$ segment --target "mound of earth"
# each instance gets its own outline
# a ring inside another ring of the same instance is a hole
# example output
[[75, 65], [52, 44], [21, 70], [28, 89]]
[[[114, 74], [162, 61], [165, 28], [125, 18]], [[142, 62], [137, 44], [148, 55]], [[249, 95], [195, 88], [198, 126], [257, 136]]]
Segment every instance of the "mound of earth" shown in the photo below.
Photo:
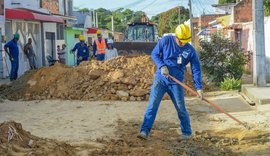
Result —
[[206, 156], [210, 155], [217, 156], [259, 155], [269, 155], [270, 150], [269, 146], [270, 140], [270, 134], [268, 131], [252, 130], [246, 130], [235, 128], [227, 129], [220, 131], [207, 130], [200, 132], [196, 132], [190, 140], [182, 140], [176, 139], [181, 135], [178, 130], [180, 125], [166, 122], [156, 122], [152, 130], [151, 135], [147, 140], [141, 140], [137, 138], [138, 130], [140, 126], [140, 122], [136, 121], [128, 121], [119, 120], [118, 122], [117, 131], [118, 139], [99, 139], [96, 141], [105, 144], [104, 148], [95, 150], [90, 154], [95, 156], [102, 155], [131, 155], [172, 156], [195, 156], [199, 155]]
[[0, 124], [0, 155], [59, 155], [57, 156], [76, 155], [75, 148], [68, 144], [60, 142], [55, 140], [49, 139], [45, 139], [41, 138], [31, 135], [31, 133], [23, 129], [21, 124], [13, 121], [8, 121], [10, 122], [5, 122]]
[[[20, 99], [29, 100], [56, 99], [90, 100], [100, 100], [104, 101], [109, 100], [137, 101], [148, 100], [150, 90], [153, 80], [155, 72], [155, 66], [150, 56], [144, 55], [146, 56], [123, 56], [104, 62], [95, 61], [87, 62], [83, 62], [80, 66], [74, 67], [68, 67], [61, 64], [55, 64], [54, 66], [42, 68], [35, 72], [31, 72], [27, 73], [9, 86], [4, 86], [0, 87], [0, 93], [5, 97], [11, 100], [16, 100]], [[185, 77], [185, 83], [190, 86], [193, 86], [193, 82], [190, 70], [187, 71]], [[204, 90], [208, 91], [212, 88], [204, 83]], [[189, 94], [186, 90], [184, 94], [189, 95]], [[165, 96], [165, 100], [170, 97]]]

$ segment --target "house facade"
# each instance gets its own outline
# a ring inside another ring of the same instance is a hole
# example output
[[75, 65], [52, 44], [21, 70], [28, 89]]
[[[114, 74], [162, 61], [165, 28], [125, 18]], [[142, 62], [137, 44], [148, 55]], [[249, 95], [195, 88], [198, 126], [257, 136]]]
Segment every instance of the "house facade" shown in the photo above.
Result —
[[0, 78], [3, 78], [6, 73], [9, 73], [6, 71], [3, 70], [8, 68], [6, 68], [6, 64], [4, 58], [5, 55], [3, 50], [3, 45], [5, 30], [5, 9], [4, 0], [0, 0], [0, 49], [1, 47], [0, 52]]
[[[4, 36], [5, 40], [8, 41], [12, 39], [14, 33], [18, 33], [21, 37], [19, 41], [19, 70], [18, 74], [21, 75], [26, 71], [30, 69], [28, 61], [23, 51], [23, 47], [27, 42], [28, 38], [32, 38], [33, 42], [32, 44], [36, 54], [36, 58], [37, 66], [40, 67], [48, 65], [46, 58], [46, 56], [51, 55], [54, 59], [58, 59], [58, 57], [56, 49], [57, 45], [61, 45], [66, 43], [65, 36], [65, 27], [69, 20], [75, 20], [68, 15], [72, 14], [72, 10], [73, 0], [30, 0], [26, 1], [20, 0], [4, 0], [4, 14], [3, 19], [0, 14], [0, 27]], [[0, 77], [2, 72], [2, 77], [7, 77], [10, 68], [10, 64], [9, 60], [5, 55], [5, 53], [2, 53], [6, 59], [1, 61], [0, 64], [4, 64], [2, 69], [0, 65]]]

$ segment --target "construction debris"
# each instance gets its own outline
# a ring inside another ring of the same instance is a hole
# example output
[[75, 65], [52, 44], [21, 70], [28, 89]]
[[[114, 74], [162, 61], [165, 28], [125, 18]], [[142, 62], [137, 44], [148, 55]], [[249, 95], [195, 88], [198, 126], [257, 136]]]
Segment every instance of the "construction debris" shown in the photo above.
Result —
[[[98, 100], [105, 101], [110, 100], [137, 101], [148, 100], [149, 96], [150, 88], [152, 84], [155, 72], [155, 66], [150, 57], [146, 55], [144, 56], [123, 56], [104, 62], [95, 61], [89, 62], [83, 62], [79, 67], [68, 67], [61, 64], [55, 64], [54, 66], [42, 68], [36, 72], [28, 73], [13, 83], [9, 86], [4, 86], [0, 87], [0, 93], [5, 97], [11, 100], [16, 100], [20, 99], [27, 100], [60, 99], [79, 100], [89, 100], [94, 101]], [[193, 80], [190, 72], [188, 71], [185, 78], [185, 83], [190, 86], [193, 86]], [[209, 91], [210, 87], [204, 84], [204, 89]], [[170, 97], [166, 96], [163, 98], [167, 99]], [[185, 91], [188, 96], [190, 94]]]
[[8, 121], [10, 122], [5, 122], [0, 124], [0, 155], [57, 155], [61, 156], [68, 155], [75, 155], [75, 148], [70, 145], [51, 139], [45, 139], [41, 138], [31, 135], [31, 133], [23, 129], [21, 124], [13, 121]]

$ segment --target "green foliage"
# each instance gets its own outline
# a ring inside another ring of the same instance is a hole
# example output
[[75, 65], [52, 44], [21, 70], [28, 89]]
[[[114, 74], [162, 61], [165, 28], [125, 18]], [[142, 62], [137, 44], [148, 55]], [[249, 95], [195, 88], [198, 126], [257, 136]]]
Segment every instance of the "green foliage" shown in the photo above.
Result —
[[114, 19], [114, 27], [115, 31], [122, 32], [124, 32], [126, 28], [128, 23], [135, 22], [140, 22], [141, 20], [141, 15], [145, 13], [141, 11], [134, 12], [133, 10], [128, 9], [120, 8], [114, 11], [110, 11], [103, 8], [100, 8], [95, 11], [98, 13], [99, 27], [102, 28], [107, 29], [111, 29], [112, 27], [111, 18], [113, 15]]
[[236, 43], [224, 38], [217, 34], [213, 34], [211, 37], [211, 41], [210, 42], [206, 41], [200, 41], [200, 47], [199, 52], [203, 70], [209, 80], [210, 81], [215, 83], [218, 84], [224, 80], [224, 78], [229, 78], [240, 79], [243, 73], [243, 65], [247, 63], [247, 58], [245, 58], [237, 43]]
[[241, 81], [240, 79], [228, 78], [224, 78], [224, 81], [220, 83], [220, 88], [223, 90], [240, 90], [241, 88]]
[[[126, 31], [127, 25], [128, 23], [135, 22], [140, 22], [141, 20], [141, 16], [145, 13], [142, 11], [135, 11], [128, 9], [120, 8], [114, 11], [107, 10], [103, 8], [100, 8], [94, 11], [98, 13], [98, 23], [99, 27], [105, 29], [110, 29], [110, 31], [112, 27], [111, 18], [113, 15], [114, 19], [114, 27], [115, 31], [122, 32]], [[177, 7], [152, 17], [150, 21], [154, 22], [159, 24], [158, 25], [159, 35], [161, 36], [165, 33], [173, 33], [175, 29], [179, 22], [178, 16], [179, 12], [179, 7]], [[181, 23], [189, 19], [189, 10], [181, 6], [180, 10], [181, 16], [181, 20], [180, 18]], [[79, 9], [81, 8], [76, 8], [76, 10], [87, 12], [89, 12], [89, 9], [85, 8]]]
[[236, 3], [236, 0], [219, 0], [218, 3], [219, 4], [223, 4], [232, 3]]
[[270, 0], [264, 0], [264, 15], [266, 16], [270, 16]]
[[[179, 13], [179, 7], [175, 8], [174, 8], [162, 13], [155, 16], [153, 16], [151, 20], [158, 23], [158, 32], [159, 36], [163, 36], [164, 33], [174, 33], [175, 29], [179, 23], [178, 15]], [[183, 7], [180, 7], [180, 14], [181, 12], [180, 19], [180, 23], [185, 23], [183, 22], [189, 19], [189, 10]]]
[[87, 8], [83, 8], [78, 10], [81, 12], [89, 12], [91, 11]]

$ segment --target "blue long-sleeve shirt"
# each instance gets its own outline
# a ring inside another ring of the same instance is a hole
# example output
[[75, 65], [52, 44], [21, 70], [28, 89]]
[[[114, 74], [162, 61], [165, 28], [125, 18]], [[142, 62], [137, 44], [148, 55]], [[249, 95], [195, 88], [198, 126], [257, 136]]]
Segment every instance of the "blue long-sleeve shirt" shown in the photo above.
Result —
[[[96, 39], [93, 44], [93, 55], [96, 56], [97, 48]], [[107, 40], [108, 39], [105, 39], [106, 47], [108, 47]], [[101, 42], [101, 40], [98, 41]]]
[[10, 55], [14, 58], [12, 59], [18, 59], [19, 57], [19, 50], [17, 42], [13, 40], [12, 40], [8, 42], [4, 45], [4, 47], [9, 49], [9, 51]]
[[[184, 81], [184, 75], [186, 70], [186, 66], [189, 62], [191, 65], [192, 75], [193, 77], [194, 85], [197, 90], [202, 89], [202, 77], [199, 59], [195, 49], [194, 50], [193, 46], [188, 43], [186, 44], [182, 47], [177, 44], [175, 36], [170, 35], [162, 38], [155, 47], [151, 54], [152, 58], [155, 63], [157, 67], [156, 77], [157, 76], [158, 76], [164, 80], [167, 84], [176, 84], [176, 82], [175, 82], [169, 78], [166, 77], [161, 74], [161, 67], [163, 66], [167, 66], [170, 75], [182, 82]], [[178, 62], [179, 57], [181, 57], [181, 61]]]
[[77, 43], [72, 50], [74, 53], [77, 49], [77, 55], [78, 59], [79, 57], [83, 57], [83, 60], [87, 60], [89, 57], [89, 50], [85, 42], [83, 41], [81, 41]]

